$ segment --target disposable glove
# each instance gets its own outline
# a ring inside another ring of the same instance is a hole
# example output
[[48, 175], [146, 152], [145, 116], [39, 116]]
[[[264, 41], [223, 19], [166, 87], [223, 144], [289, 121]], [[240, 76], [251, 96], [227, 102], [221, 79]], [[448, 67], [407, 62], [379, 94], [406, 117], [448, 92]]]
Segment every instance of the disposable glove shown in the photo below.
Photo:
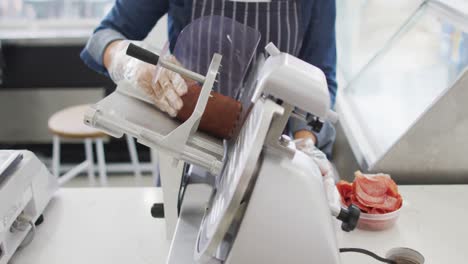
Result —
[[[123, 80], [127, 80], [134, 86], [144, 90], [153, 100], [155, 105], [161, 110], [168, 113], [171, 117], [175, 117], [183, 105], [182, 96], [187, 93], [187, 85], [185, 81], [179, 74], [161, 67], [155, 66], [126, 55], [126, 51], [129, 44], [132, 43], [147, 49], [152, 50], [142, 42], [125, 40], [118, 43], [113, 47], [112, 58], [108, 71], [111, 78], [116, 83]], [[174, 63], [178, 63], [175, 57], [169, 55], [163, 58]]]
[[325, 190], [331, 211], [334, 216], [338, 216], [340, 212], [341, 208], [340, 195], [337, 189], [335, 184], [335, 180], [334, 171], [331, 164], [328, 160], [326, 156], [323, 152], [316, 148], [314, 142], [309, 138], [301, 138], [294, 141], [296, 149], [302, 151], [313, 159], [319, 168], [323, 177], [323, 181]]

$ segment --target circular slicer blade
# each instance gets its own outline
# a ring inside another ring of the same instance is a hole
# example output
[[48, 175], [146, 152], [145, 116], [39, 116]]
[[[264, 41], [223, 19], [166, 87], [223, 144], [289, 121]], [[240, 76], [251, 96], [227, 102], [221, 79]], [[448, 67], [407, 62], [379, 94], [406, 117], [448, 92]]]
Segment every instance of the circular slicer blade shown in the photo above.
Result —
[[225, 168], [219, 185], [209, 207], [206, 212], [199, 232], [195, 255], [200, 264], [206, 262], [214, 257], [220, 244], [231, 226], [251, 181], [254, 176], [255, 169], [264, 144], [265, 139], [274, 115], [282, 113], [283, 108], [272, 101], [268, 99], [261, 99], [256, 102], [248, 116], [232, 149], [231, 155]]

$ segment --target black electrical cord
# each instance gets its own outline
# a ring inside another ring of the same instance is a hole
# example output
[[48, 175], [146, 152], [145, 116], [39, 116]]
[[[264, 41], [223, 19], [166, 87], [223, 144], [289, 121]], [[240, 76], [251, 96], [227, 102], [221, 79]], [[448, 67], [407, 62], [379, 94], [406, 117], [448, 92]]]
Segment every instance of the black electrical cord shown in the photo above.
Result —
[[359, 253], [367, 255], [381, 262], [391, 264], [399, 264], [394, 260], [392, 260], [381, 257], [374, 253], [368, 250], [360, 248], [340, 248], [340, 253], [344, 253], [349, 252]]

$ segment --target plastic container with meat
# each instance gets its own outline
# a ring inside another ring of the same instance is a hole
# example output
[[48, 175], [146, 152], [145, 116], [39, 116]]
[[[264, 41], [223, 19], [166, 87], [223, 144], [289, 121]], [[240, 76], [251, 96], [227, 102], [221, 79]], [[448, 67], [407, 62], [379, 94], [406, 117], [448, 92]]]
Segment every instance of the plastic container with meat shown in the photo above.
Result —
[[375, 214], [361, 213], [358, 221], [357, 228], [364, 230], [370, 230], [374, 231], [385, 230], [390, 228], [394, 226], [398, 219], [400, 214], [400, 209], [390, 213], [380, 214]]
[[396, 184], [388, 174], [362, 174], [359, 170], [355, 174], [355, 179], [353, 183], [341, 181], [337, 184], [337, 188], [341, 196], [341, 200], [344, 206], [348, 206], [353, 204], [360, 208], [361, 214], [357, 227], [360, 229], [371, 230], [382, 230], [390, 228], [395, 224], [399, 216], [403, 201]]

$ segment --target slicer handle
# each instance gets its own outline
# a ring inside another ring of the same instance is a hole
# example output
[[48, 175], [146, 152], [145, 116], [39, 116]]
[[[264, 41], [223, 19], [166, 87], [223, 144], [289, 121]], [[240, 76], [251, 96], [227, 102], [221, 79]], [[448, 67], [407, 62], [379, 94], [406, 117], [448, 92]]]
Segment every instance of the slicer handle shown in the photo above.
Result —
[[156, 54], [132, 43], [130, 43], [126, 51], [126, 54], [139, 60], [146, 62], [150, 64], [157, 65], [159, 60], [159, 56]]
[[[175, 63], [171, 62], [171, 60], [160, 59], [160, 56], [148, 50], [138, 46], [132, 43], [130, 43], [126, 51], [127, 55], [150, 64], [157, 65], [161, 66], [167, 69], [177, 73], [183, 76], [201, 83], [203, 84], [206, 80], [205, 76], [199, 74], [183, 67]], [[218, 71], [218, 69], [215, 70]]]

